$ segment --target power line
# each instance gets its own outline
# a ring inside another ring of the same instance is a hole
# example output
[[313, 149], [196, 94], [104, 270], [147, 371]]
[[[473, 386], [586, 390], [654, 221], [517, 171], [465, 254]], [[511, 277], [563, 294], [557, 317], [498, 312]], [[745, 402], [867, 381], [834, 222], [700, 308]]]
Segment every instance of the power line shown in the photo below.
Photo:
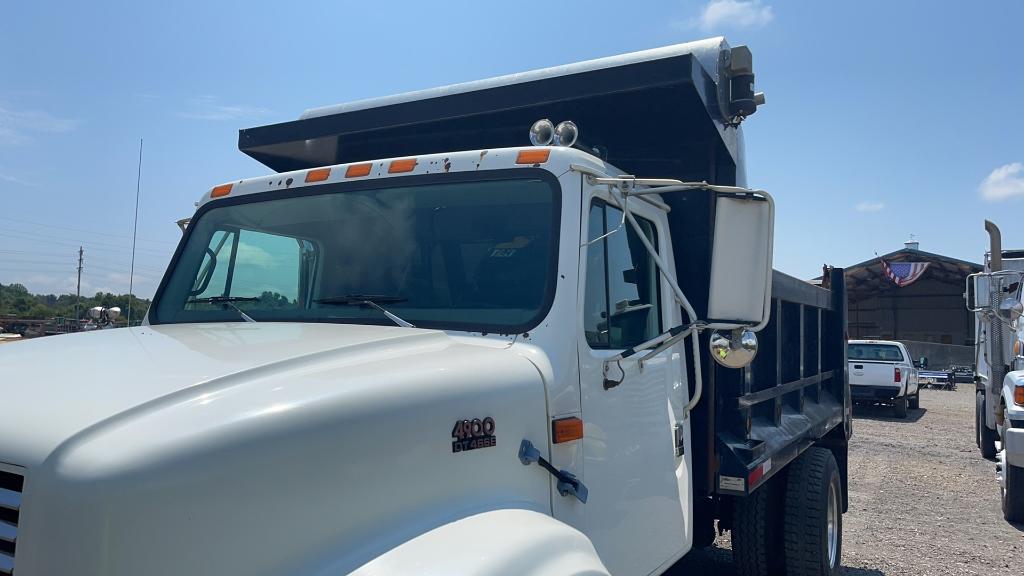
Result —
[[[0, 216], [0, 220], [49, 228], [80, 233], [90, 234], [123, 239], [131, 238], [131, 235], [109, 233], [76, 228], [45, 223], [33, 221]], [[137, 240], [149, 242], [172, 245], [177, 243], [166, 240], [161, 240], [141, 237]]]
[[[83, 242], [70, 239], [56, 238], [48, 235], [21, 231], [14, 231], [6, 228], [4, 231], [0, 232], [0, 236], [24, 240], [30, 240], [43, 239], [50, 244], [58, 244], [70, 246], [83, 246], [88, 247], [92, 250], [98, 250], [108, 252], [123, 252], [131, 249], [128, 247], [116, 244], [90, 241]], [[164, 255], [172, 253], [173, 249], [165, 251], [151, 248], [141, 248], [137, 251], [144, 252], [156, 255]]]

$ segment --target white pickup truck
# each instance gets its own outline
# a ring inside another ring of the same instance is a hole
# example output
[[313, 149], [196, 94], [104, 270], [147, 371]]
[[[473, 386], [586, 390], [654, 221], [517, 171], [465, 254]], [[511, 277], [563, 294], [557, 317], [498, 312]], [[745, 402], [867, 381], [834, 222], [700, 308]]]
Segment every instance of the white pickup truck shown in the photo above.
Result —
[[710, 545], [718, 530], [730, 530], [739, 574], [840, 575], [852, 408], [845, 370], [846, 295], [842, 269], [829, 272], [827, 290], [771, 270], [774, 203], [769, 193], [746, 188], [740, 123], [757, 109], [750, 52], [718, 38], [506, 77], [310, 111], [297, 121], [242, 130], [239, 148], [277, 172], [215, 186], [203, 195], [155, 295], [144, 326], [38, 339], [0, 348], [0, 574], [17, 576], [308, 575], [646, 575], [663, 573], [692, 548]]
[[918, 409], [920, 402], [920, 391], [918, 373], [904, 344], [895, 341], [873, 340], [850, 340], [848, 346], [849, 376], [852, 396], [855, 402], [892, 404], [897, 417], [906, 419], [909, 409]]

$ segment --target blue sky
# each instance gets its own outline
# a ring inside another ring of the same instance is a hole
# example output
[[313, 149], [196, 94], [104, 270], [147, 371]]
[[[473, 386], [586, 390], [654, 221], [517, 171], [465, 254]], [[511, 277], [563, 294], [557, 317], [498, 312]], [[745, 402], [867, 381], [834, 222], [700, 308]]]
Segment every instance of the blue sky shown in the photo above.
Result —
[[770, 190], [777, 199], [776, 268], [807, 279], [818, 274], [822, 263], [849, 265], [895, 249], [913, 232], [926, 250], [978, 262], [987, 243], [981, 221], [988, 217], [1001, 225], [1007, 246], [1024, 247], [1024, 227], [1015, 225], [1024, 199], [1024, 75], [1019, 61], [1024, 4], [1016, 1], [965, 3], [905, 2], [802, 2], [777, 0], [520, 2], [513, 3], [335, 2], [23, 2], [6, 4], [0, 46], [0, 283], [20, 282], [37, 292], [73, 291], [78, 244], [86, 246], [83, 292], [126, 290], [139, 138], [145, 139], [135, 292], [150, 296], [180, 234], [173, 221], [190, 214], [195, 200], [212, 185], [268, 172], [237, 150], [237, 129], [293, 119], [307, 108], [583, 60], [722, 34], [732, 43], [752, 46], [759, 90], [766, 92], [768, 103], [746, 122], [749, 184]]

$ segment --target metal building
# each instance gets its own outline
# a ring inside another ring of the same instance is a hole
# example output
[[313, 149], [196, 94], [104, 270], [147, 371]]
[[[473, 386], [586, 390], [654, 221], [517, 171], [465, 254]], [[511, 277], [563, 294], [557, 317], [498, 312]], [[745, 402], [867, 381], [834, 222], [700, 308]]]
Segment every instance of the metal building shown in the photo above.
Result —
[[848, 330], [850, 339], [885, 339], [902, 341], [908, 344], [914, 357], [927, 356], [934, 367], [956, 364], [971, 364], [975, 330], [973, 314], [967, 311], [963, 295], [967, 276], [983, 268], [978, 264], [920, 250], [918, 241], [909, 240], [904, 248], [846, 268], [845, 274], [848, 290]]

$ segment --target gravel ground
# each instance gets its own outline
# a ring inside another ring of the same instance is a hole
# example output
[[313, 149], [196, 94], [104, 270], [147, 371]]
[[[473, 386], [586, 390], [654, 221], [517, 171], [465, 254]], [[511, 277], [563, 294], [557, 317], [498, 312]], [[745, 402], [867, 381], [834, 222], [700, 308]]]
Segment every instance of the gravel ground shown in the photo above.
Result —
[[[1014, 576], [1024, 575], [1024, 525], [1011, 525], [1003, 519], [993, 463], [981, 457], [974, 440], [974, 388], [969, 384], [952, 391], [926, 389], [921, 392], [921, 410], [911, 410], [907, 420], [893, 419], [890, 407], [858, 407], [855, 412], [854, 435], [850, 452], [850, 510], [844, 517], [843, 563], [848, 576], [943, 576], [947, 575]], [[690, 554], [669, 571], [674, 576], [698, 574], [734, 575], [728, 534], [720, 536], [713, 547]]]

